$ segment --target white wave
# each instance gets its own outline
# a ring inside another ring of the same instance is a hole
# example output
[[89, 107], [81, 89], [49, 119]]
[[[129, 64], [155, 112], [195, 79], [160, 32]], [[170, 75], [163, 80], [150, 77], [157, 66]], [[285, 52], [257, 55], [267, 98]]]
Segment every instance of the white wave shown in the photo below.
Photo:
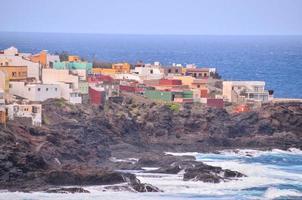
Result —
[[283, 154], [298, 155], [302, 155], [302, 150], [295, 148], [290, 148], [287, 150], [273, 149], [270, 151], [265, 151], [250, 149], [239, 149], [229, 150], [225, 150], [218, 152], [224, 155], [239, 156], [250, 156], [255, 157], [263, 155], [272, 154]]
[[181, 152], [183, 153], [177, 152], [165, 152], [166, 155], [181, 156], [196, 156], [200, 154], [201, 153], [195, 152]]
[[94, 200], [98, 199], [105, 200], [123, 200], [127, 199], [136, 200], [152, 200], [156, 199], [161, 200], [183, 200], [183, 197], [179, 196], [174, 197], [164, 196], [163, 197], [161, 193], [141, 193], [119, 192], [109, 192], [95, 191], [92, 193], [87, 193], [65, 194], [60, 194], [46, 193], [38, 192], [30, 193], [14, 192], [0, 193], [0, 200], [56, 200], [60, 199], [69, 200]]
[[273, 188], [268, 188], [264, 194], [264, 198], [270, 200], [280, 197], [302, 197], [302, 193], [298, 191], [289, 189], [279, 189], [272, 187]]

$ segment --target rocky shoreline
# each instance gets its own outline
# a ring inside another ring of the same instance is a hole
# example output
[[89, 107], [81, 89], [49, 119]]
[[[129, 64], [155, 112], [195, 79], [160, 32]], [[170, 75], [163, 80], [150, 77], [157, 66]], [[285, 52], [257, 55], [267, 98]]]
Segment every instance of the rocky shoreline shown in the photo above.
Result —
[[[89, 105], [71, 105], [61, 100], [50, 100], [43, 103], [43, 126], [38, 128], [31, 126], [29, 122], [23, 119], [17, 119], [0, 128], [0, 189], [6, 189], [10, 191], [21, 191], [72, 192], [87, 192], [80, 188], [85, 185], [106, 185], [123, 184], [125, 185], [108, 188], [115, 190], [127, 190], [135, 192], [156, 192], [162, 190], [146, 183], [142, 183], [132, 174], [119, 170], [143, 170], [143, 167], [158, 167], [152, 173], [161, 173], [176, 174], [183, 171], [183, 181], [200, 181], [216, 183], [235, 179], [246, 176], [235, 171], [213, 167], [197, 161], [192, 156], [177, 156], [167, 155], [163, 152], [215, 152], [226, 149], [239, 149], [244, 148], [268, 150], [276, 148], [280, 149], [297, 148], [302, 149], [302, 103], [283, 103], [263, 105], [260, 110], [238, 114], [232, 114], [223, 109], [206, 108], [201, 105], [183, 105], [179, 111], [172, 110], [168, 105], [145, 101], [138, 101], [129, 97], [125, 96], [123, 101], [118, 102], [112, 101], [101, 107], [96, 107]], [[75, 186], [70, 189], [59, 188], [62, 186]]]

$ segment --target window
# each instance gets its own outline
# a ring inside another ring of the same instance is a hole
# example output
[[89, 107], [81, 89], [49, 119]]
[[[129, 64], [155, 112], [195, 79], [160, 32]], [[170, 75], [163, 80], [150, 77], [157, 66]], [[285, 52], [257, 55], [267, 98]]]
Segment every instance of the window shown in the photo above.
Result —
[[12, 88], [13, 87], [12, 84], [9, 84], [9, 88]]
[[32, 108], [32, 112], [34, 113], [38, 113], [38, 108], [34, 106]]
[[200, 85], [198, 83], [197, 88], [200, 88]]
[[41, 91], [41, 88], [36, 89], [39, 91]]
[[16, 72], [12, 72], [12, 77], [16, 77], [17, 73]]
[[48, 91], [48, 88], [46, 88], [46, 91]]
[[180, 71], [177, 69], [175, 69], [175, 73], [178, 73]]
[[32, 90], [30, 89], [32, 88], [28, 88], [28, 91]]
[[57, 88], [55, 88], [55, 91], [57, 91]]
[[168, 69], [168, 73], [171, 73], [171, 69]]
[[153, 74], [153, 70], [150, 70], [150, 74]]

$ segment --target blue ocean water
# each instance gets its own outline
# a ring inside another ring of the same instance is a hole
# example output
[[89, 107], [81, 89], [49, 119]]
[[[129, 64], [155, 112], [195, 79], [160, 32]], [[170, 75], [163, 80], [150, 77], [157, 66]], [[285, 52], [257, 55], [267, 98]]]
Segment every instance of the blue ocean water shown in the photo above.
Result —
[[133, 63], [139, 60], [147, 62], [159, 61], [164, 64], [181, 63], [181, 64], [194, 63], [200, 66], [207, 66], [216, 67], [224, 79], [237, 80], [264, 80], [267, 84], [267, 89], [275, 89], [275, 96], [279, 97], [302, 98], [302, 36], [159, 36], [137, 35], [112, 35], [90, 34], [66, 34], [44, 33], [0, 33], [0, 49], [6, 48], [10, 46], [15, 46], [24, 52], [37, 52], [43, 49], [49, 50], [51, 53], [66, 51], [73, 54], [78, 54], [89, 60], [114, 61], [112, 62], [125, 61]]
[[[302, 200], [302, 151], [293, 148], [291, 151], [283, 151], [279, 150], [267, 151], [245, 150], [235, 151], [224, 151], [219, 154], [184, 153], [187, 155], [194, 155], [199, 160], [211, 165], [233, 170], [240, 171], [248, 176], [239, 179], [220, 183], [219, 184], [188, 181], [183, 181], [181, 172], [179, 175], [159, 174], [137, 173], [137, 177], [143, 182], [150, 183], [165, 191], [161, 193], [143, 193], [103, 191], [103, 186], [85, 187], [92, 193], [86, 194], [51, 194], [39, 192], [29, 193], [13, 192], [0, 192], [0, 200], [14, 199], [15, 200], [52, 200], [56, 199], [77, 200], [93, 200], [97, 199], [108, 200], [119, 200], [123, 199], [140, 200], [238, 200]], [[184, 154], [173, 154], [176, 155], [184, 155]]]

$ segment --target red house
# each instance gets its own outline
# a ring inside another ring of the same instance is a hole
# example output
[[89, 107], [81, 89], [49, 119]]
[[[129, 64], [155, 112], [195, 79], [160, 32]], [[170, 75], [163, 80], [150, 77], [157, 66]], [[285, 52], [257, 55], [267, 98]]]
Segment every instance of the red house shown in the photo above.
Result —
[[89, 96], [90, 102], [91, 104], [100, 105], [104, 104], [105, 100], [105, 98], [106, 92], [102, 90], [98, 90], [97, 88], [89, 87]]
[[224, 104], [223, 99], [209, 99], [208, 97], [207, 102], [207, 107], [219, 108], [223, 108], [224, 106]]

